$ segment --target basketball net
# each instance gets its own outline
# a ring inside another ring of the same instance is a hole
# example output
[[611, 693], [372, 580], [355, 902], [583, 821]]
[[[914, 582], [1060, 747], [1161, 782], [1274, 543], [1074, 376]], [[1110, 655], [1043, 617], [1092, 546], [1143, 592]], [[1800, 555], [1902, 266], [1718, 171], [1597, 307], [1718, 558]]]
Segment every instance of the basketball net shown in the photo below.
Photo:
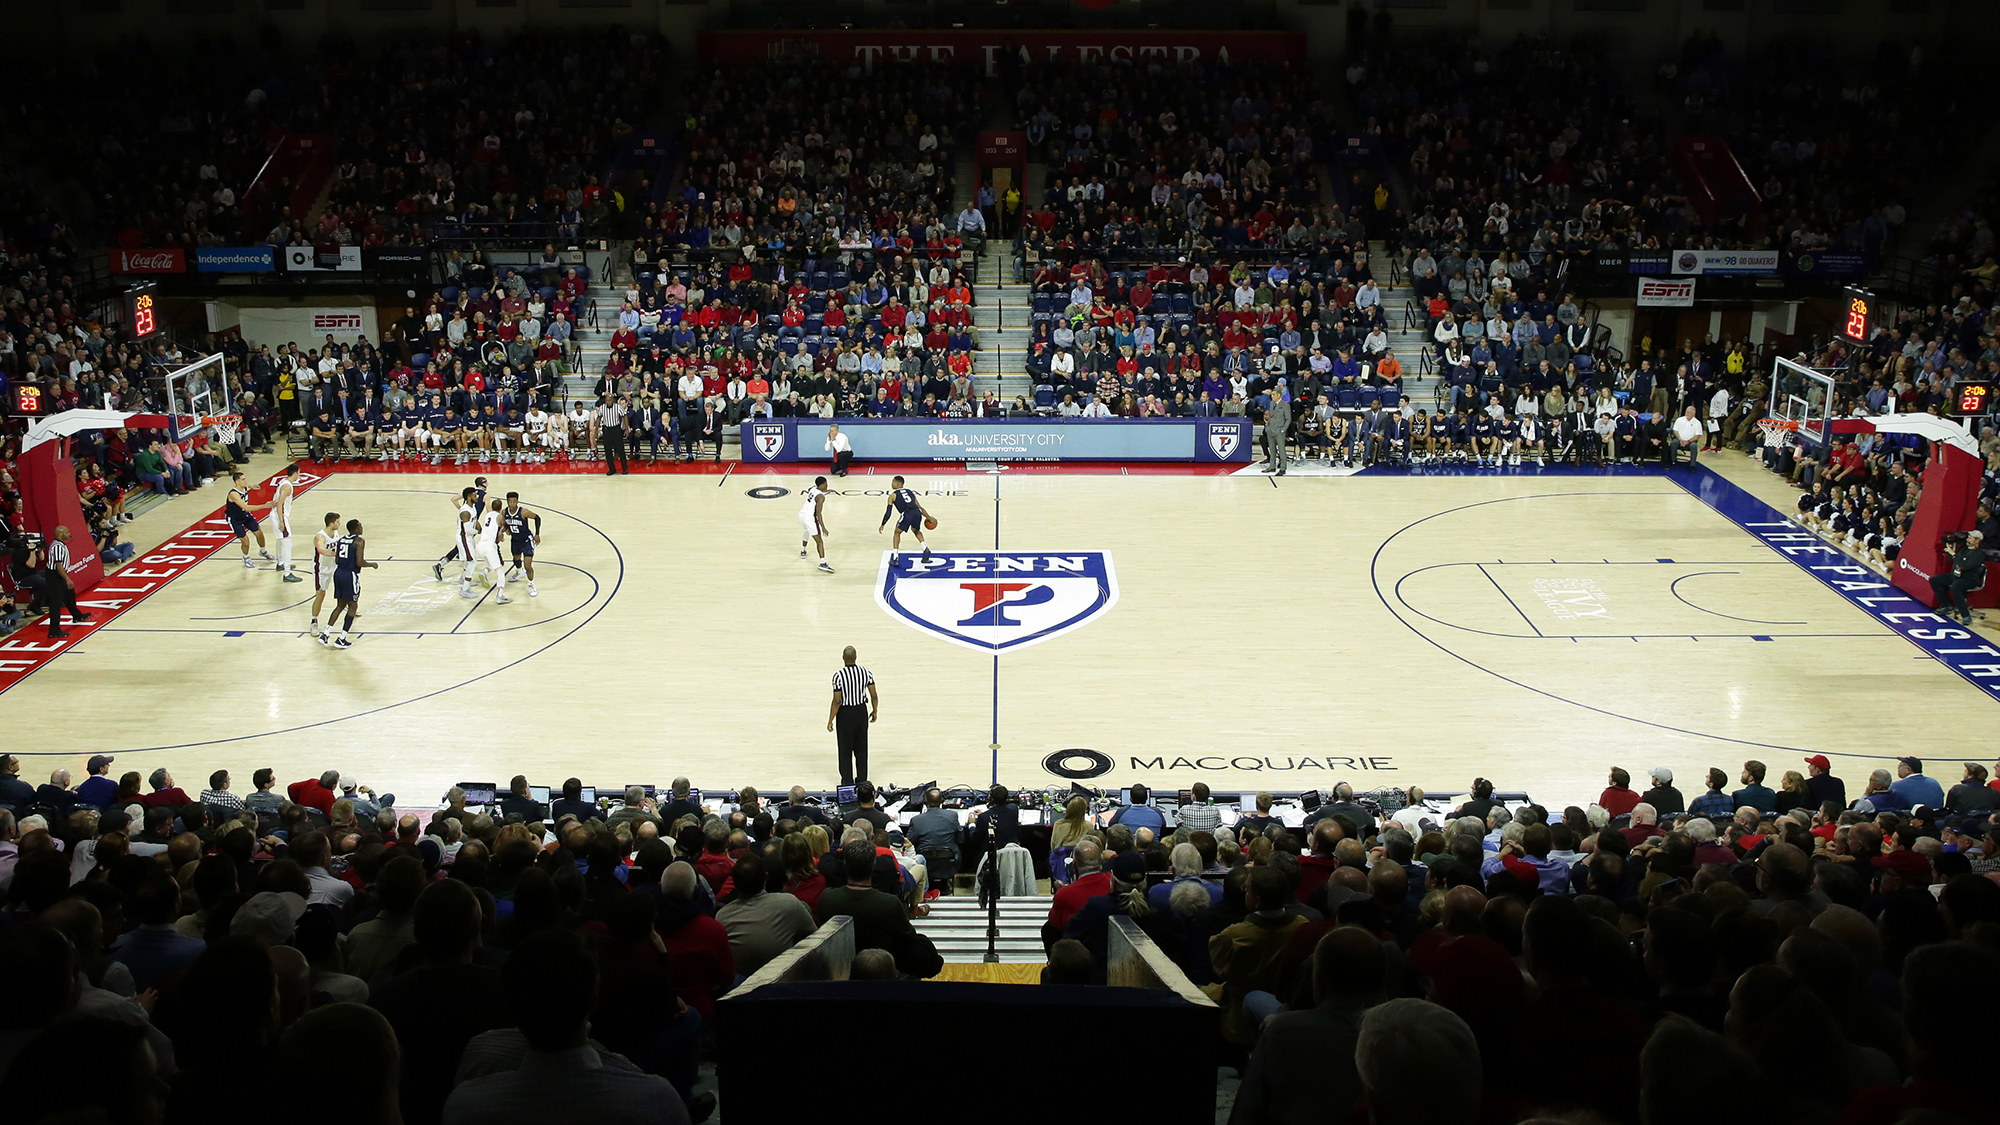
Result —
[[234, 445], [240, 436], [244, 419], [235, 413], [226, 415], [202, 416], [201, 423], [209, 429], [214, 440], [223, 445]]
[[1796, 420], [1768, 417], [1760, 419], [1756, 423], [1763, 432], [1763, 447], [1768, 448], [1780, 448], [1787, 439], [1787, 435], [1799, 431], [1799, 424]]

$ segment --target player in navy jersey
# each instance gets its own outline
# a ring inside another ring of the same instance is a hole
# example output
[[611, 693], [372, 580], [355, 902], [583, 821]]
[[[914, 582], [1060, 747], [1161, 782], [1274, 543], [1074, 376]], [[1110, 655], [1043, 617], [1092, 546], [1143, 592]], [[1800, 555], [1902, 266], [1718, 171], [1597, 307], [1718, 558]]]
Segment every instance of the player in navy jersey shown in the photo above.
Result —
[[1494, 464], [1499, 464], [1498, 431], [1492, 416], [1481, 410], [1470, 424], [1470, 436], [1476, 463], [1483, 466], [1487, 463], [1488, 455], [1492, 456]]
[[1503, 415], [1497, 425], [1496, 430], [1499, 446], [1499, 463], [1515, 465], [1520, 465], [1519, 445], [1521, 437], [1521, 427], [1516, 415]]
[[540, 541], [542, 516], [521, 504], [518, 492], [509, 491], [501, 515], [501, 522], [510, 542], [511, 568], [505, 580], [509, 582], [516, 581], [525, 575], [529, 595], [534, 598], [538, 593], [534, 578], [534, 564], [535, 548]]
[[[378, 568], [379, 564], [367, 561], [365, 557], [365, 541], [362, 534], [363, 526], [358, 519], [350, 519], [346, 525], [347, 533], [334, 542], [334, 588], [335, 606], [329, 618], [329, 629], [319, 637], [324, 646], [343, 649], [353, 647], [350, 636], [358, 611], [361, 568]], [[345, 617], [336, 634], [331, 622], [341, 618], [344, 609]]]
[[896, 565], [900, 559], [899, 550], [901, 537], [906, 531], [913, 534], [918, 542], [924, 546], [922, 557], [928, 559], [931, 553], [924, 532], [924, 520], [931, 518], [913, 491], [905, 487], [905, 478], [899, 475], [892, 479], [892, 488], [878, 533], [887, 526], [892, 514], [897, 518], [897, 524], [892, 540], [891, 566]]

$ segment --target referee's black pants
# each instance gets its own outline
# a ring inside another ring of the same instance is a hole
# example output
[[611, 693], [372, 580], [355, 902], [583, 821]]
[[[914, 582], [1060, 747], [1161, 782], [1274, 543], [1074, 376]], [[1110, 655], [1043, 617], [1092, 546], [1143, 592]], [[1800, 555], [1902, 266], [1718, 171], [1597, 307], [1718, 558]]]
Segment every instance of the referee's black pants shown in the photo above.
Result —
[[608, 428], [601, 434], [606, 463], [606, 475], [615, 475], [618, 468], [629, 474], [629, 461], [627, 457], [626, 442], [623, 430]]
[[842, 786], [853, 784], [857, 778], [868, 778], [868, 733], [870, 728], [867, 705], [842, 705], [837, 714], [835, 723], [838, 747], [839, 769]]
[[[72, 625], [86, 619], [78, 605], [74, 588], [65, 580], [64, 576], [52, 571], [44, 571], [42, 578], [44, 599], [49, 611], [48, 628], [50, 637], [54, 637], [59, 632], [64, 608], [68, 609]], [[863, 733], [864, 755], [865, 751], [865, 727]]]

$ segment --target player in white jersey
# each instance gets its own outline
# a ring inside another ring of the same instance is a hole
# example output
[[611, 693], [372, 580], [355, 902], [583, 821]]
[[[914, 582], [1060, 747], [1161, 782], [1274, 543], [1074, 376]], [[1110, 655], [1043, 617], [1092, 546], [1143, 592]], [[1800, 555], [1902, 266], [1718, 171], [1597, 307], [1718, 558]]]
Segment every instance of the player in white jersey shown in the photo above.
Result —
[[316, 636], [321, 633], [320, 612], [328, 592], [332, 589], [337, 540], [341, 537], [338, 513], [329, 512], [325, 514], [323, 528], [315, 534], [313, 542], [315, 592], [312, 609], [311, 634]]
[[539, 463], [547, 460], [547, 450], [551, 447], [549, 431], [549, 415], [536, 404], [526, 412], [525, 417], [527, 436], [527, 448], [532, 451], [526, 455]]
[[488, 482], [486, 476], [478, 476], [472, 485], [462, 489], [460, 495], [450, 501], [455, 514], [455, 521], [453, 545], [433, 566], [434, 578], [442, 582], [445, 567], [456, 561], [470, 562], [472, 533], [476, 531], [477, 515], [484, 509]]
[[508, 604], [513, 600], [506, 595], [504, 570], [498, 546], [498, 539], [502, 521], [502, 502], [496, 498], [479, 517], [475, 550], [478, 569], [489, 584], [497, 588], [496, 604]]
[[[573, 405], [567, 417], [570, 447], [586, 451], [596, 448], [591, 433], [594, 417], [581, 400], [577, 400]], [[587, 452], [584, 459], [589, 459]]]
[[304, 582], [303, 578], [293, 572], [293, 529], [291, 508], [300, 480], [300, 466], [295, 462], [288, 465], [284, 475], [275, 488], [272, 512], [277, 522], [277, 568], [284, 582]]
[[828, 574], [835, 573], [826, 560], [824, 542], [827, 533], [823, 519], [823, 506], [828, 493], [826, 476], [815, 477], [814, 485], [805, 490], [802, 496], [804, 503], [797, 517], [802, 529], [800, 558], [807, 558], [806, 545], [808, 539], [817, 550], [819, 559], [817, 569]]

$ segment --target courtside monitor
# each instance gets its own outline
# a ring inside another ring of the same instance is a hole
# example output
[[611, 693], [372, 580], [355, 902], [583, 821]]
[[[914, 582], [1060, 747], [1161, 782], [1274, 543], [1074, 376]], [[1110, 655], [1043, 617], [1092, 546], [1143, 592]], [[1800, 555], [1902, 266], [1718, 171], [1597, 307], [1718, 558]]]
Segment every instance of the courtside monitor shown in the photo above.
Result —
[[1302, 809], [1308, 813], [1317, 810], [1322, 804], [1322, 796], [1318, 790], [1308, 790], [1301, 793], [1300, 801]]
[[529, 795], [531, 800], [546, 805], [551, 799], [551, 788], [547, 786], [541, 786], [531, 785]]
[[580, 792], [579, 799], [585, 802], [594, 803], [597, 799], [597, 791], [595, 786], [586, 785], [580, 787]]
[[466, 806], [490, 806], [496, 802], [497, 783], [462, 783], [458, 786], [464, 791]]
[[856, 803], [856, 787], [852, 785], [846, 785], [837, 787], [836, 796], [837, 803], [841, 805], [847, 805]]

